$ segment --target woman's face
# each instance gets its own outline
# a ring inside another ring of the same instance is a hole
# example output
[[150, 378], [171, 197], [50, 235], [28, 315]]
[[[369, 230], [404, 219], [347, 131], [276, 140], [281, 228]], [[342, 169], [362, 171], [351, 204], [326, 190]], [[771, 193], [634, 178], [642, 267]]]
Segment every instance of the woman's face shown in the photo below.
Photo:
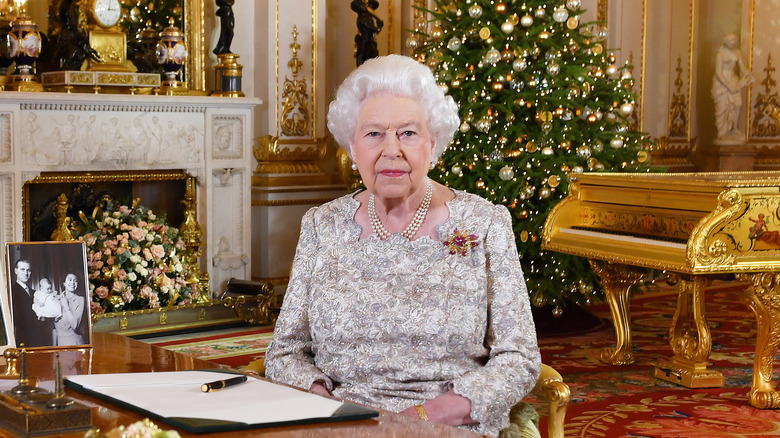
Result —
[[76, 276], [72, 274], [70, 274], [66, 276], [64, 283], [64, 284], [66, 291], [73, 292], [77, 289], [78, 285], [78, 281]]
[[358, 117], [356, 131], [353, 139], [350, 143], [352, 154], [364, 183], [369, 191], [382, 198], [398, 198], [405, 199], [414, 193], [425, 189], [426, 178], [433, 158], [434, 142], [430, 135], [424, 110], [413, 98], [396, 96], [382, 93], [368, 97], [364, 102]]

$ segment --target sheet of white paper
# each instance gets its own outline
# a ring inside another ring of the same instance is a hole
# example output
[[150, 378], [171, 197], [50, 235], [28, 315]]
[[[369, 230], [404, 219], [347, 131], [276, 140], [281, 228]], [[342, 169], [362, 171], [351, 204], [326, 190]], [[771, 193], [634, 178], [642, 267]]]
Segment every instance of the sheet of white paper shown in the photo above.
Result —
[[184, 417], [209, 419], [257, 424], [299, 420], [310, 418], [331, 417], [344, 403], [251, 377], [247, 382], [214, 392], [205, 393], [201, 391], [201, 384], [230, 377], [226, 374], [203, 371], [185, 371], [180, 372], [127, 373], [66, 376], [66, 379], [84, 387], [165, 417]]

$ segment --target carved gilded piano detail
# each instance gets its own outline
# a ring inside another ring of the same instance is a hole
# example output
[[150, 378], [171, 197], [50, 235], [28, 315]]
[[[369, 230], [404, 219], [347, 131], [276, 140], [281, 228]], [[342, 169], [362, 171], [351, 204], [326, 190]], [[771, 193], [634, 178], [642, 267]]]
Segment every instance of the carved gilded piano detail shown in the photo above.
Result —
[[630, 287], [642, 278], [642, 268], [662, 269], [673, 273], [668, 279], [677, 286], [678, 302], [669, 337], [674, 355], [670, 361], [656, 366], [655, 377], [692, 387], [723, 387], [724, 379], [718, 371], [706, 369], [712, 341], [705, 314], [705, 287], [715, 274], [732, 274], [748, 284], [743, 296], [756, 316], [758, 331], [750, 403], [757, 408], [780, 408], [780, 394], [773, 387], [772, 372], [775, 355], [780, 339], [780, 172], [735, 172], [728, 173], [631, 174], [611, 173], [593, 173], [578, 175], [572, 181], [568, 196], [551, 211], [543, 229], [542, 248], [587, 257], [601, 278], [612, 314], [617, 337], [616, 347], [602, 351], [602, 361], [618, 365], [633, 363], [633, 356], [628, 308]]

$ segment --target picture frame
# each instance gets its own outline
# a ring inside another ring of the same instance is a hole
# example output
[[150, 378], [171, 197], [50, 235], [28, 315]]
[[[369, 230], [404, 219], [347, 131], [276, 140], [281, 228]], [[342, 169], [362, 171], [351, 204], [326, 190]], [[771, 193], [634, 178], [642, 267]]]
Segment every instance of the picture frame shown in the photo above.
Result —
[[15, 346], [13, 335], [13, 326], [11, 322], [10, 303], [8, 295], [4, 292], [7, 286], [7, 278], [5, 266], [4, 257], [0, 257], [0, 280], [0, 355], [8, 348], [11, 348]]
[[23, 346], [27, 349], [78, 349], [92, 346], [91, 313], [91, 300], [85, 243], [78, 241], [62, 242], [12, 242], [6, 244], [5, 259], [7, 284], [6, 291], [10, 319], [12, 346], [19, 348]]

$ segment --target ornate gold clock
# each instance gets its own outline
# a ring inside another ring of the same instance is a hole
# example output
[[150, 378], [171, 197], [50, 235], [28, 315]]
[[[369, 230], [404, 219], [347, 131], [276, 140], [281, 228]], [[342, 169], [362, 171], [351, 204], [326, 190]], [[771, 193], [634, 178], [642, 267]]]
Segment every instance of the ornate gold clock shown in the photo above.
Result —
[[123, 11], [119, 0], [86, 0], [88, 23], [88, 30], [90, 47], [98, 54], [99, 60], [89, 60], [88, 71], [107, 71], [126, 72], [130, 71], [126, 64], [126, 35], [117, 24], [122, 19]]

